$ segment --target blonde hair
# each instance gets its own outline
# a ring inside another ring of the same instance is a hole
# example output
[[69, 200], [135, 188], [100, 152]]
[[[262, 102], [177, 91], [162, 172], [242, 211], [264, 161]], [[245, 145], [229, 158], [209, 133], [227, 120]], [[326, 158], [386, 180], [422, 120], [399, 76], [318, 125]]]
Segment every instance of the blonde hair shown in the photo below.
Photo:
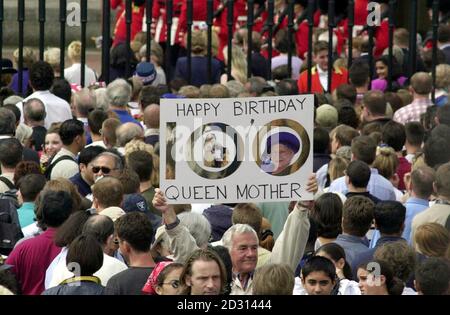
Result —
[[200, 90], [198, 87], [190, 85], [186, 85], [186, 86], [181, 87], [178, 93], [180, 95], [182, 95], [186, 97], [187, 98], [199, 98], [200, 96]]
[[345, 175], [345, 171], [349, 163], [349, 162], [346, 158], [335, 156], [329, 163], [328, 169], [328, 173], [330, 178], [330, 182], [336, 179]]
[[[247, 62], [246, 57], [244, 53], [240, 47], [233, 45], [232, 48], [232, 53], [231, 72], [232, 76], [238, 81], [244, 85], [247, 81]], [[223, 51], [225, 56], [227, 55], [226, 53], [228, 48], [225, 46]], [[228, 61], [226, 60], [226, 56], [225, 59], [227, 63]]]
[[152, 145], [148, 144], [147, 144], [141, 140], [135, 139], [133, 139], [126, 144], [124, 148], [126, 159], [132, 152], [139, 151], [145, 151], [151, 154], [154, 154], [154, 149]]
[[440, 224], [436, 223], [426, 223], [419, 226], [416, 231], [414, 237], [415, 249], [422, 254], [429, 257], [445, 257], [446, 251], [450, 243], [450, 234], [448, 230]]
[[[23, 47], [23, 67], [26, 68], [30, 69], [33, 64], [37, 61], [37, 58], [33, 50], [29, 47]], [[18, 64], [19, 56], [19, 49], [16, 49], [13, 53], [13, 57], [16, 64]]]
[[450, 65], [446, 64], [438, 64], [436, 68], [436, 88], [441, 89], [446, 89], [450, 88]]
[[44, 61], [50, 64], [56, 74], [60, 72], [60, 49], [55, 47], [49, 47], [44, 53]]
[[294, 287], [294, 273], [288, 265], [284, 264], [266, 264], [256, 270], [255, 275], [253, 281], [253, 295], [292, 295]]
[[68, 47], [68, 56], [72, 61], [79, 62], [81, 58], [81, 53], [82, 45], [80, 41], [74, 41], [70, 43]]
[[192, 37], [191, 41], [192, 47], [191, 45], [191, 50], [193, 54], [201, 55], [205, 55], [206, 53], [206, 49], [207, 41], [206, 32], [204, 31], [198, 30], [194, 30], [192, 33]]
[[378, 170], [379, 174], [389, 180], [396, 172], [399, 163], [398, 158], [393, 148], [387, 147], [381, 147], [383, 148], [377, 147], [377, 155], [374, 161], [372, 166]]

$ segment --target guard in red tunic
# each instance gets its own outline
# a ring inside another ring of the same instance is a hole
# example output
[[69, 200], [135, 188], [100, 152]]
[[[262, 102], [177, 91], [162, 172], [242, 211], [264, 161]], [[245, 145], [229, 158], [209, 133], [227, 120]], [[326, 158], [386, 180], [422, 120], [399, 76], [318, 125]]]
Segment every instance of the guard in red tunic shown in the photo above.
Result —
[[[207, 0], [192, 0], [193, 6], [193, 13], [192, 17], [193, 21], [192, 28], [194, 30], [207, 30], [207, 23], [206, 25], [207, 18]], [[188, 9], [187, 1], [183, 1], [181, 8], [181, 13], [179, 19], [178, 26], [176, 34], [176, 43], [183, 47], [185, 46], [185, 37], [187, 33], [187, 7]], [[213, 3], [213, 10], [216, 11], [218, 7], [220, 2], [219, 0], [215, 0]]]
[[[167, 13], [166, 0], [158, 0], [153, 3], [152, 22], [152, 27], [151, 32], [154, 39], [159, 43], [165, 45], [167, 38]], [[171, 45], [174, 45], [176, 41], [176, 33], [178, 26], [179, 22], [179, 18], [181, 14], [181, 8], [185, 0], [173, 0], [172, 26], [171, 33]]]
[[119, 19], [122, 13], [125, 9], [125, 5], [124, 0], [110, 0], [110, 6], [111, 10], [115, 10], [118, 8], [116, 15], [116, 24]]
[[[227, 1], [222, 0], [218, 7], [216, 11], [221, 10], [219, 15], [214, 22], [215, 29], [218, 33], [219, 39], [218, 59], [222, 61], [224, 60], [223, 52], [223, 48], [228, 45], [228, 31], [227, 18], [228, 12], [227, 5]], [[242, 27], [246, 28], [247, 17], [246, 2], [245, 0], [235, 0], [234, 5], [233, 16], [234, 14], [233, 23], [233, 27], [231, 36], [233, 36], [234, 32], [238, 29]], [[220, 9], [224, 6], [223, 10]]]
[[[313, 60], [317, 64], [311, 70], [312, 81], [311, 82], [311, 93], [332, 93], [339, 85], [346, 84], [348, 79], [348, 72], [343, 68], [333, 67], [328, 60], [328, 43], [319, 41], [314, 44]], [[299, 91], [299, 93], [308, 93], [307, 79], [308, 75], [307, 70], [301, 73], [297, 83]], [[331, 91], [327, 91], [328, 87], [328, 71], [332, 71]]]
[[[132, 12], [131, 35], [131, 41], [133, 40], [136, 34], [142, 30], [143, 19], [145, 11], [145, 0], [133, 0], [132, 5]], [[113, 47], [117, 45], [126, 41], [126, 11], [127, 10], [123, 9], [120, 14], [120, 15], [117, 19], [116, 25], [114, 30], [114, 34]], [[111, 0], [111, 5], [115, 5], [115, 8], [121, 4], [117, 1]]]

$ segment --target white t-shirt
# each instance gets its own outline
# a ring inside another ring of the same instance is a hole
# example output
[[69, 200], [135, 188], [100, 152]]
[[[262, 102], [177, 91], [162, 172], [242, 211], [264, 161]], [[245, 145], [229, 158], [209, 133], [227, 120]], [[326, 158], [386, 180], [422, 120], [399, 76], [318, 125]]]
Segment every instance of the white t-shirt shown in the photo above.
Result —
[[44, 104], [46, 110], [45, 127], [48, 130], [53, 122], [64, 122], [65, 120], [72, 119], [73, 117], [69, 103], [63, 99], [58, 97], [50, 92], [49, 89], [45, 91], [37, 91], [32, 94], [26, 98], [22, 101], [16, 104], [21, 112], [21, 122], [24, 123], [23, 107], [23, 103], [30, 99], [35, 98], [40, 99]]
[[[82, 85], [81, 84], [81, 65], [80, 63], [76, 63], [71, 66], [71, 67], [64, 69], [64, 76], [67, 81], [72, 84]], [[85, 83], [84, 81], [85, 86], [89, 86], [91, 84], [96, 82], [97, 78], [95, 72], [90, 68], [86, 65], [85, 66]]]
[[[361, 292], [359, 288], [358, 283], [354, 281], [345, 279], [341, 279], [343, 280], [340, 280], [339, 285], [338, 295], [361, 295]], [[295, 283], [293, 293], [293, 295], [308, 295], [302, 284], [300, 277], [296, 277], [295, 279]]]
[[[63, 249], [59, 255], [55, 257], [55, 258], [47, 269], [45, 279], [45, 289], [57, 286], [63, 281], [74, 276], [74, 274], [68, 271], [66, 266], [67, 248], [63, 248]], [[110, 278], [116, 274], [128, 268], [125, 264], [117, 259], [107, 255], [103, 253], [103, 266], [93, 275], [100, 279], [103, 286], [105, 286]]]

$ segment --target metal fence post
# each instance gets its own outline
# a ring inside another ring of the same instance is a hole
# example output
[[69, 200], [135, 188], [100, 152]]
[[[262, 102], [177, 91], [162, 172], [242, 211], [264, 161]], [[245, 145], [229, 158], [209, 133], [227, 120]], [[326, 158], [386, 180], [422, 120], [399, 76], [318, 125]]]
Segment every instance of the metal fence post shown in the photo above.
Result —
[[313, 41], [313, 36], [314, 18], [315, 0], [309, 0], [308, 3], [308, 44], [307, 65], [307, 87], [308, 93], [311, 93], [312, 85], [312, 75], [311, 71], [312, 65]]
[[432, 100], [434, 104], [435, 102], [435, 93], [436, 77], [437, 55], [437, 49], [438, 51], [437, 42], [438, 33], [439, 21], [439, 0], [434, 0], [432, 6], [432, 41], [433, 45], [432, 50], [432, 82], [433, 86], [432, 93]]
[[388, 60], [388, 91], [392, 91], [392, 84], [393, 64], [393, 38], [395, 23], [394, 18], [395, 20], [395, 0], [390, 0], [389, 3], [389, 39]]
[[335, 1], [333, 0], [329, 0], [328, 5], [328, 33], [329, 37], [328, 48], [328, 79], [327, 92], [331, 94], [332, 84], [333, 61], [333, 33], [335, 25]]
[[348, 7], [348, 58], [347, 67], [349, 70], [352, 64], [353, 54], [352, 48], [353, 50], [353, 37], [354, 17], [354, 4], [355, 6], [354, 0], [349, 0]]
[[293, 37], [294, 17], [294, 1], [289, 1], [288, 6], [288, 61], [287, 65], [288, 67], [289, 78], [292, 78], [292, 51]]
[[167, 3], [166, 8], [167, 12], [166, 17], [167, 17], [166, 26], [166, 52], [165, 50], [166, 56], [166, 75], [169, 81], [171, 79], [172, 75], [172, 56], [171, 33], [173, 21], [173, 0], [167, 0]]
[[18, 93], [23, 96], [23, 56], [24, 36], [24, 32], [25, 10], [25, 1], [23, 0], [19, 0], [18, 9], [19, 34], [19, 45], [18, 66]]
[[247, 78], [250, 78], [252, 74], [252, 52], [253, 48], [252, 41], [252, 36], [254, 20], [254, 0], [248, 0], [247, 3]]
[[[146, 3], [146, 24], [147, 28], [146, 41], [146, 60], [150, 63], [151, 45], [151, 32], [152, 16], [153, 0], [147, 0]], [[162, 61], [163, 60], [159, 61], [162, 62]]]
[[45, 0], [39, 0], [39, 59], [42, 60], [44, 59], [45, 41], [45, 27], [46, 15], [45, 4]]
[[[3, 30], [4, 12], [4, 1], [2, 0], [0, 0], [0, 61], [3, 57], [2, 53], [3, 47]], [[2, 68], [0, 65], [0, 78], [2, 74]]]
[[130, 45], [131, 41], [131, 33], [132, 13], [132, 9], [133, 5], [132, 0], [126, 0], [125, 12], [126, 32], [126, 50], [127, 54], [126, 63], [126, 69], [125, 71], [127, 79], [131, 74], [131, 62], [132, 54]]
[[212, 82], [212, 35], [213, 13], [213, 0], [207, 0], [207, 27], [208, 25], [207, 32], [207, 73], [208, 83], [211, 84]]
[[[81, 8], [81, 70], [80, 85], [84, 88], [86, 83], [85, 80], [86, 55], [86, 37], [87, 15], [88, 10], [87, 5], [87, 0], [81, 0], [81, 4], [80, 2]], [[93, 82], [87, 82], [89, 84]]]
[[64, 78], [65, 58], [65, 44], [66, 36], [65, 31], [66, 21], [67, 1], [65, 0], [60, 0], [60, 10], [59, 14], [60, 24], [60, 72], [61, 78]]
[[232, 36], [229, 35], [233, 34], [234, 7], [234, 1], [230, 0], [227, 3], [227, 27], [228, 35], [227, 42], [228, 40], [227, 47], [227, 81], [231, 80], [232, 60]]
[[272, 39], [273, 35], [274, 15], [274, 0], [268, 0], [268, 17], [266, 22], [268, 27], [268, 77], [271, 81], [272, 77]]
[[110, 30], [110, 0], [103, 0], [102, 23], [103, 23], [102, 30], [102, 76], [104, 81], [108, 84], [110, 80], [110, 47], [111, 43]]
[[418, 1], [416, 0], [411, 0], [411, 4], [412, 10], [410, 16], [410, 27], [409, 52], [410, 56], [409, 63], [409, 79], [416, 72], [417, 56], [417, 29]]
[[192, 45], [192, 36], [193, 14], [193, 4], [192, 0], [187, 0], [187, 48], [187, 65], [188, 83], [191, 84], [192, 78], [192, 57], [191, 53]]

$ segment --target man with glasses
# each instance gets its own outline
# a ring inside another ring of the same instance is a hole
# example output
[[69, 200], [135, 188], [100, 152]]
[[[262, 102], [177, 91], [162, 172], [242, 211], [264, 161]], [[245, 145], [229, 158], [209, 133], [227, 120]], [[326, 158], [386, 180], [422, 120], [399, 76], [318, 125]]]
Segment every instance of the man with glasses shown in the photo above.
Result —
[[91, 146], [83, 149], [80, 153], [78, 159], [79, 169], [79, 173], [69, 179], [77, 188], [79, 193], [84, 197], [92, 193], [91, 187], [94, 183], [94, 174], [92, 170], [92, 161], [100, 154], [106, 150], [102, 147], [98, 146]]
[[98, 155], [92, 163], [92, 170], [93, 174], [94, 182], [96, 182], [101, 178], [107, 176], [118, 177], [123, 170], [124, 164], [121, 157], [117, 154], [110, 151], [106, 151]]

